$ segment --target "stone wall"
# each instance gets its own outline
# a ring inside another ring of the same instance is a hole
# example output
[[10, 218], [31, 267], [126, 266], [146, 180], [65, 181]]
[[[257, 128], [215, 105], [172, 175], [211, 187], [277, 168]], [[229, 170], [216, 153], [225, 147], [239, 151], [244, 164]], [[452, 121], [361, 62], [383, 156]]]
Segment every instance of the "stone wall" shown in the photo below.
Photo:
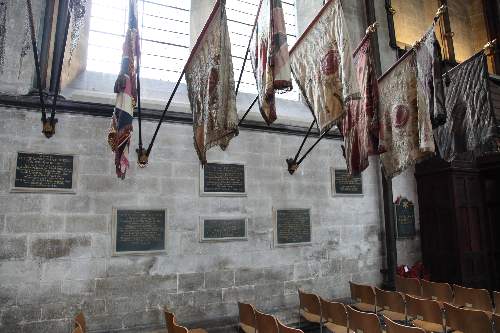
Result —
[[[145, 169], [137, 169], [133, 153], [131, 170], [124, 181], [115, 178], [112, 155], [105, 141], [108, 118], [59, 114], [58, 134], [48, 141], [39, 132], [39, 114], [33, 111], [1, 108], [0, 113], [0, 236], [0, 332], [34, 331], [67, 332], [69, 318], [80, 308], [86, 313], [91, 331], [144, 326], [163, 326], [160, 308], [165, 304], [175, 311], [182, 323], [237, 315], [237, 300], [249, 300], [262, 310], [278, 312], [286, 322], [296, 322], [297, 287], [313, 290], [327, 298], [343, 298], [349, 295], [348, 280], [380, 285], [384, 258], [379, 207], [377, 161], [372, 159], [372, 166], [363, 175], [364, 197], [331, 197], [330, 167], [345, 167], [338, 140], [324, 140], [304, 162], [294, 177], [288, 174], [284, 159], [294, 155], [302, 137], [242, 130], [225, 153], [216, 148], [208, 155], [209, 161], [236, 161], [245, 163], [248, 180], [248, 196], [243, 198], [199, 197], [199, 162], [192, 146], [192, 130], [190, 125], [166, 124], [160, 133], [151, 157], [151, 164]], [[76, 194], [10, 193], [9, 183], [14, 155], [18, 151], [73, 153], [79, 157], [78, 190]], [[111, 219], [113, 207], [167, 208], [168, 214], [166, 255], [111, 257]], [[311, 208], [312, 245], [286, 248], [273, 248], [272, 208], [297, 207]], [[198, 235], [199, 215], [223, 216], [233, 214], [249, 217], [248, 242], [200, 243]], [[144, 129], [147, 139], [152, 132], [154, 124], [146, 121]], [[137, 147], [137, 134], [132, 147]]]
[[[131, 170], [123, 182], [114, 175], [113, 157], [105, 141], [109, 119], [75, 114], [60, 114], [56, 135], [48, 141], [40, 133], [40, 115], [37, 111], [0, 107], [0, 332], [67, 332], [71, 318], [79, 308], [86, 313], [90, 330], [100, 332], [123, 329], [138, 330], [142, 327], [163, 327], [161, 308], [166, 305], [175, 311], [181, 323], [201, 322], [203, 326], [224, 326], [235, 321], [238, 299], [252, 302], [260, 309], [275, 313], [285, 322], [297, 322], [298, 287], [314, 291], [327, 298], [349, 297], [348, 280], [380, 286], [382, 278], [379, 270], [385, 266], [384, 231], [378, 158], [371, 158], [371, 167], [363, 173], [364, 197], [332, 197], [330, 167], [346, 168], [338, 140], [323, 140], [291, 177], [286, 170], [285, 159], [295, 154], [303, 137], [270, 132], [242, 130], [225, 153], [213, 148], [208, 155], [209, 161], [244, 162], [247, 174], [247, 198], [201, 197], [199, 193], [199, 163], [193, 148], [191, 125], [164, 123], [146, 169], [137, 168], [134, 150], [137, 145], [137, 130], [131, 149]], [[14, 156], [19, 151], [77, 154], [79, 159], [78, 190], [76, 194], [10, 193], [10, 182]], [[111, 246], [112, 207], [167, 208], [167, 254], [113, 257]], [[273, 247], [273, 208], [302, 207], [311, 209], [312, 245], [284, 248]], [[220, 243], [200, 243], [198, 231], [199, 216], [245, 215], [249, 220], [247, 241]], [[10, 49], [9, 71], [0, 76], [0, 91], [13, 94], [26, 93], [31, 85], [33, 71], [29, 65], [18, 80], [15, 67], [17, 45]], [[364, 34], [364, 15], [363, 1], [343, 3], [354, 45]], [[377, 16], [381, 24], [378, 32], [383, 71], [394, 61], [395, 54], [388, 46], [383, 1], [376, 0]], [[405, 195], [416, 202], [414, 174], [410, 171], [394, 180], [394, 195]], [[398, 242], [399, 259], [406, 263], [420, 258], [418, 239]], [[310, 115], [302, 116], [305, 107], [288, 107], [292, 101], [287, 101], [282, 109], [293, 110], [294, 125], [306, 126]], [[145, 121], [143, 127], [147, 143], [156, 123]], [[174, 106], [176, 111], [189, 112], [182, 100]], [[290, 120], [284, 116], [281, 124]]]

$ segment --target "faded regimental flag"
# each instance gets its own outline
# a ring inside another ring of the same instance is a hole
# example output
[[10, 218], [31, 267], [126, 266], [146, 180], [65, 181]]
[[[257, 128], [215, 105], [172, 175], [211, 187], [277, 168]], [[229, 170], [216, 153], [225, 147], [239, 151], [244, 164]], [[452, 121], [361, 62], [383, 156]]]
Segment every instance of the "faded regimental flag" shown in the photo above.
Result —
[[361, 99], [357, 100], [353, 100], [349, 103], [347, 111], [339, 124], [339, 127], [344, 138], [344, 144], [343, 148], [347, 167], [349, 174], [354, 175], [359, 174], [369, 166], [369, 156], [385, 152], [379, 148], [379, 140], [383, 137], [380, 124], [378, 108], [379, 94], [377, 78], [371, 44], [372, 37], [372, 33], [368, 32], [362, 40], [357, 48], [354, 52], [354, 61], [357, 71], [357, 77], [360, 89]]
[[407, 55], [379, 80], [380, 98], [380, 108], [379, 112], [383, 128], [383, 137], [379, 144], [386, 152], [381, 155], [381, 160], [385, 176], [391, 178], [399, 174], [416, 163], [434, 155], [435, 148], [433, 140], [431, 120], [428, 109], [417, 107], [417, 74], [416, 55], [414, 51], [410, 51]]
[[236, 107], [235, 87], [229, 35], [224, 0], [217, 0], [214, 8], [192, 51], [185, 67], [186, 78], [188, 93], [193, 119], [194, 145], [200, 161], [203, 165], [207, 163], [206, 153], [210, 148], [219, 145], [224, 151], [231, 140], [238, 132], [238, 117]]
[[274, 122], [277, 118], [275, 99], [275, 91], [280, 90], [287, 91], [292, 89], [292, 85], [287, 38], [283, 9], [281, 0], [261, 0], [256, 20], [255, 34], [252, 37], [250, 52], [252, 65], [258, 92], [258, 99], [261, 115], [268, 125]]
[[495, 115], [492, 108], [488, 77], [486, 56], [482, 50], [466, 61], [455, 67], [444, 75], [445, 87], [447, 122], [442, 126], [436, 129], [436, 141], [442, 158], [451, 162], [457, 155], [467, 152], [473, 152], [477, 155], [500, 150], [500, 138], [497, 131]]
[[140, 57], [139, 38], [137, 19], [137, 0], [129, 0], [129, 20], [124, 42], [122, 60], [120, 73], [115, 83], [114, 90], [116, 94], [116, 101], [113, 115], [108, 133], [108, 142], [115, 155], [115, 159], [116, 173], [118, 177], [124, 179], [129, 166], [129, 149], [133, 127], [133, 113], [137, 100], [137, 90], [136, 86], [137, 74], [137, 65]]
[[304, 98], [312, 112], [321, 133], [327, 132], [344, 114], [350, 101], [361, 98], [353, 62], [351, 44], [340, 0], [329, 0], [296, 43], [290, 52], [291, 69]]

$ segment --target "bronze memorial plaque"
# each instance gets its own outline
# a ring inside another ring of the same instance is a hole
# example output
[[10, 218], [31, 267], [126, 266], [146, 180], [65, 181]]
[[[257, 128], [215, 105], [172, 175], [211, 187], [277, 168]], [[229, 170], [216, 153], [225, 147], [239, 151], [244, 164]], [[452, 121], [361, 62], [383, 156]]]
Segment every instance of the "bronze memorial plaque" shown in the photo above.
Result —
[[155, 252], [164, 252], [166, 249], [166, 210], [115, 209], [113, 220], [113, 243], [114, 255], [127, 254], [141, 254]]
[[350, 176], [347, 170], [341, 169], [336, 169], [332, 168], [332, 175], [333, 181], [332, 188], [332, 192], [334, 196], [359, 196], [363, 195], [362, 175]]
[[275, 213], [275, 246], [294, 245], [306, 244], [311, 243], [311, 232], [310, 209], [278, 209]]
[[200, 180], [200, 194], [203, 196], [246, 196], [245, 179], [245, 166], [242, 164], [233, 163], [229, 164], [219, 163], [208, 163], [201, 169]]
[[201, 241], [220, 241], [243, 240], [247, 239], [247, 218], [201, 218], [200, 225], [200, 229]]
[[397, 201], [395, 203], [395, 210], [397, 229], [397, 238], [410, 238], [415, 237], [416, 233], [415, 224], [415, 219], [414, 204], [406, 198], [402, 197], [398, 197]]
[[76, 173], [76, 167], [77, 165], [75, 156], [71, 155], [53, 154], [18, 152], [16, 157], [15, 166], [12, 173], [12, 191], [17, 192], [48, 192], [75, 193], [77, 180]]

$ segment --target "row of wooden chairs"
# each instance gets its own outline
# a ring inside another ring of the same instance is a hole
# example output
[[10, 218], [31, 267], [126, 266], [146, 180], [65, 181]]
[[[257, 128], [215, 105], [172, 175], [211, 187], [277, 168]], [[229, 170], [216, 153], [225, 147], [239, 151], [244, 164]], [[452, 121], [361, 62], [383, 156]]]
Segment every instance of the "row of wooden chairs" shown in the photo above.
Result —
[[403, 293], [417, 297], [435, 300], [441, 303], [446, 302], [454, 305], [458, 307], [463, 307], [487, 312], [490, 317], [492, 313], [500, 314], [500, 292], [493, 292], [493, 301], [488, 290], [484, 289], [468, 288], [453, 284], [453, 286], [447, 283], [438, 283], [415, 278], [407, 278], [396, 276], [396, 290]]
[[285, 325], [278, 319], [274, 316], [256, 310], [254, 306], [250, 304], [238, 302], [239, 314], [239, 329], [245, 333], [254, 333], [258, 332], [267, 333], [303, 333], [303, 331], [299, 329], [293, 328]]
[[[317, 295], [299, 290], [299, 307], [300, 319], [320, 325], [320, 331], [323, 331], [323, 326], [330, 332], [338, 333], [342, 332], [351, 333], [355, 332], [374, 333], [382, 333], [382, 327], [378, 317], [375, 313], [371, 313], [360, 311], [348, 305], [338, 302], [328, 301]], [[419, 328], [405, 326], [393, 321], [389, 317], [384, 317], [384, 321], [386, 325], [386, 333], [424, 333], [425, 331]]]
[[[447, 302], [440, 302], [433, 299], [421, 297], [416, 297], [398, 292], [385, 291], [378, 288], [366, 285], [361, 285], [350, 282], [351, 296], [355, 303], [351, 305], [360, 311], [377, 313], [392, 320], [408, 322], [410, 318], [413, 325], [423, 328], [427, 332], [446, 332], [446, 326], [450, 327], [457, 326], [456, 321], [452, 315], [459, 309], [462, 317], [467, 322], [476, 327], [476, 331], [469, 327], [467, 332], [491, 332], [492, 320], [500, 333], [500, 315], [483, 310], [472, 309], [469, 307], [462, 308]], [[482, 327], [489, 327], [488, 331], [481, 331]]]

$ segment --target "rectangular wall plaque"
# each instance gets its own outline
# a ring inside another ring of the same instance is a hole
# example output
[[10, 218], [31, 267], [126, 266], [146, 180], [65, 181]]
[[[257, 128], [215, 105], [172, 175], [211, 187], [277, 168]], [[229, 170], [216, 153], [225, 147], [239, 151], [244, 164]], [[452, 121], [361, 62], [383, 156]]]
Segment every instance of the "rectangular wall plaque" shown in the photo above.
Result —
[[277, 209], [274, 213], [275, 226], [274, 235], [274, 240], [275, 246], [286, 246], [307, 244], [311, 243], [311, 232], [310, 209]]
[[247, 240], [247, 218], [241, 217], [213, 218], [207, 217], [200, 217], [200, 241], [204, 242], [213, 241], [224, 241], [243, 240]]
[[165, 209], [153, 210], [129, 209], [113, 209], [113, 255], [132, 254], [141, 254], [165, 252], [166, 248], [166, 223], [167, 213]]
[[343, 169], [338, 169], [332, 168], [332, 194], [335, 196], [362, 196], [363, 192], [362, 175], [350, 176], [347, 170]]
[[77, 159], [74, 155], [52, 154], [24, 152], [17, 152], [15, 162], [13, 164], [11, 178], [11, 192], [48, 192], [71, 193], [76, 193], [77, 181]]
[[246, 190], [245, 186], [246, 182], [245, 168], [244, 164], [238, 163], [232, 163], [228, 164], [222, 163], [208, 163], [202, 168], [200, 168], [200, 196], [246, 196]]
[[395, 210], [397, 229], [397, 238], [411, 238], [416, 235], [415, 222], [414, 204], [406, 198], [399, 197], [395, 203]]

